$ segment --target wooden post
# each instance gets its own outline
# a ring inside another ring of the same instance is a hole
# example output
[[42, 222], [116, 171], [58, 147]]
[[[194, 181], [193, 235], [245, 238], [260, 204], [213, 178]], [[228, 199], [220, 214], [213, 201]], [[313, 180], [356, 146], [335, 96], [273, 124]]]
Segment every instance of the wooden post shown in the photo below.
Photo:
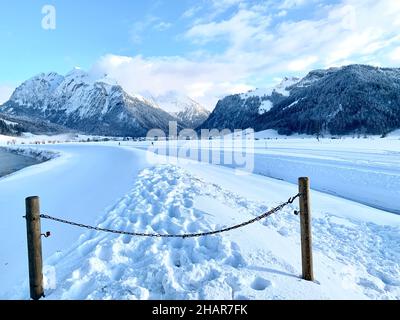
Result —
[[43, 283], [42, 262], [41, 230], [40, 219], [40, 208], [39, 197], [30, 197], [26, 199], [26, 215], [27, 237], [29, 267], [29, 271], [30, 297], [34, 300], [38, 300], [42, 297], [44, 297]]
[[309, 192], [310, 186], [308, 177], [300, 177], [299, 180], [299, 193], [301, 194], [299, 198], [300, 210], [301, 237], [302, 268], [302, 278], [309, 281], [314, 281], [313, 268], [312, 245], [311, 220], [311, 215], [310, 194]]

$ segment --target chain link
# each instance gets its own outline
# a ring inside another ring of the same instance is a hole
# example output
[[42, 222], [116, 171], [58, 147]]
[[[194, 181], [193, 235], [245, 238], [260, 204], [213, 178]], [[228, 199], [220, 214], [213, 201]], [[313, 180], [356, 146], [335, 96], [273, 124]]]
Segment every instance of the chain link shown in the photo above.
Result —
[[95, 227], [79, 223], [69, 221], [53, 217], [48, 215], [42, 214], [40, 216], [41, 218], [46, 219], [87, 229], [105, 232], [117, 234], [136, 236], [149, 237], [176, 238], [186, 238], [207, 236], [230, 231], [236, 229], [243, 227], [265, 218], [281, 210], [288, 205], [293, 203], [295, 199], [301, 195], [299, 192], [296, 196], [290, 197], [287, 201], [272, 209], [264, 213], [263, 214], [245, 222], [229, 227], [213, 231], [195, 233], [185, 234], [166, 234], [150, 233], [130, 232], [97, 227]]

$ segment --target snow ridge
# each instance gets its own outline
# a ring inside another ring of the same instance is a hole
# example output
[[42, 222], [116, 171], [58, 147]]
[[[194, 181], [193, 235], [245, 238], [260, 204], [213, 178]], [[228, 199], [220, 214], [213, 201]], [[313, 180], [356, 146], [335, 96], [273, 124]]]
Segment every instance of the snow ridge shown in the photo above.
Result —
[[41, 150], [36, 148], [26, 147], [0, 147], [0, 149], [3, 149], [8, 152], [33, 158], [41, 162], [44, 162], [57, 158], [60, 154], [52, 151], [45, 150]]

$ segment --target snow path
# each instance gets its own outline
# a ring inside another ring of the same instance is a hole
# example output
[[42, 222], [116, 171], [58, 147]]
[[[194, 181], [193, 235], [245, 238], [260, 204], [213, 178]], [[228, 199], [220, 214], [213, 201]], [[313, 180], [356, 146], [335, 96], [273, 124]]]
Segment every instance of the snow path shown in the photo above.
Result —
[[[27, 277], [27, 263], [25, 222], [22, 218], [25, 211], [24, 199], [28, 196], [37, 195], [41, 196], [41, 210], [45, 213], [66, 217], [87, 223], [94, 223], [98, 217], [103, 215], [107, 207], [112, 205], [132, 188], [136, 174], [144, 167], [144, 162], [136, 155], [136, 151], [107, 146], [60, 145], [62, 146], [43, 146], [39, 148], [62, 153], [61, 157], [38, 165], [26, 168], [9, 176], [0, 179], [0, 211], [2, 222], [0, 226], [0, 242], [4, 244], [0, 248], [0, 298], [8, 298], [7, 291]], [[47, 257], [55, 252], [69, 247], [83, 231], [78, 229], [65, 230], [62, 226], [42, 221], [42, 230], [49, 230], [53, 233], [51, 237], [43, 241], [43, 256]]]
[[[328, 213], [318, 213], [313, 221], [314, 247], [316, 277], [319, 283], [311, 283], [299, 279], [300, 265], [299, 222], [293, 211], [296, 206], [292, 205], [286, 209], [262, 222], [225, 234], [193, 239], [158, 239], [113, 235], [91, 231], [86, 232], [68, 252], [56, 254], [46, 262], [55, 267], [58, 287], [47, 290], [48, 299], [347, 299], [351, 298], [400, 299], [399, 236], [400, 227], [379, 225], [366, 221], [341, 217]], [[169, 164], [143, 170], [130, 193], [119, 201], [99, 223], [101, 227], [130, 231], [169, 233], [179, 233], [205, 231], [237, 223], [259, 214], [277, 204], [251, 200], [237, 193], [195, 176], [184, 169]], [[221, 168], [203, 166], [201, 172], [210, 178], [209, 174]], [[242, 178], [242, 187], [250, 183]]]
[[[47, 299], [314, 299], [400, 299], [400, 216], [312, 190], [315, 275], [318, 283], [311, 283], [300, 279], [301, 268], [299, 222], [293, 211], [298, 204], [292, 205], [265, 220], [232, 232], [202, 238], [184, 239], [161, 239], [132, 237], [85, 230], [44, 220], [42, 230], [52, 230], [53, 237], [43, 240]], [[8, 283], [8, 287], [1, 288], [0, 298], [28, 298], [27, 283], [10, 293], [6, 292], [27, 276], [25, 224], [21, 217], [24, 207], [23, 198], [34, 193], [42, 196], [42, 212], [80, 222], [121, 230], [168, 233], [207, 231], [245, 221], [277, 205], [298, 192], [296, 185], [258, 175], [236, 176], [231, 168], [192, 162], [152, 165], [145, 161], [146, 155], [144, 151], [134, 149], [84, 145], [64, 145], [45, 148], [61, 152], [62, 156], [52, 161], [28, 168], [0, 180], [0, 190], [5, 196], [0, 199], [0, 211], [7, 223], [0, 226], [3, 243], [12, 242], [10, 248], [2, 247], [1, 259], [6, 258], [10, 263], [0, 265], [3, 283]], [[71, 197], [80, 202], [65, 201]]]

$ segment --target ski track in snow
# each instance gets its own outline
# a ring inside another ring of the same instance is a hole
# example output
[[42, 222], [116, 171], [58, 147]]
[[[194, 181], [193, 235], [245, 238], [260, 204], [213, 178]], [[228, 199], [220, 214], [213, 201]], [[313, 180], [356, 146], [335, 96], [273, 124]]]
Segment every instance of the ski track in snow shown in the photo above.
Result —
[[[230, 299], [303, 298], [294, 292], [289, 296], [280, 295], [275, 279], [276, 275], [261, 269], [255, 265], [279, 267], [280, 273], [291, 275], [293, 280], [299, 282], [299, 270], [283, 258], [275, 255], [266, 247], [262, 250], [241, 250], [243, 243], [234, 242], [226, 233], [205, 237], [184, 239], [154, 238], [143, 238], [92, 231], [86, 231], [71, 249], [63, 253], [57, 253], [48, 259], [45, 264], [55, 267], [58, 285], [55, 289], [47, 288], [47, 299]], [[160, 165], [144, 170], [139, 176], [133, 189], [114, 206], [99, 222], [99, 227], [130, 231], [171, 234], [188, 233], [212, 230], [241, 222], [260, 214], [276, 205], [249, 200], [219, 186], [197, 178], [185, 170], [172, 165]], [[314, 250], [316, 258], [322, 255], [326, 258], [325, 267], [332, 270], [333, 281], [340, 281], [365, 298], [380, 299], [400, 299], [400, 249], [399, 228], [336, 217], [327, 211], [322, 217], [313, 219]], [[296, 205], [290, 205], [280, 212], [260, 222], [255, 223], [298, 245], [300, 239], [298, 217], [292, 214]], [[209, 213], [197, 209], [195, 205], [196, 199], [203, 201], [215, 201], [241, 214], [222, 224], [215, 223]], [[241, 229], [246, 237], [252, 237], [252, 226]], [[330, 298], [330, 292], [324, 292], [323, 297]], [[346, 267], [337, 270], [338, 262]]]

